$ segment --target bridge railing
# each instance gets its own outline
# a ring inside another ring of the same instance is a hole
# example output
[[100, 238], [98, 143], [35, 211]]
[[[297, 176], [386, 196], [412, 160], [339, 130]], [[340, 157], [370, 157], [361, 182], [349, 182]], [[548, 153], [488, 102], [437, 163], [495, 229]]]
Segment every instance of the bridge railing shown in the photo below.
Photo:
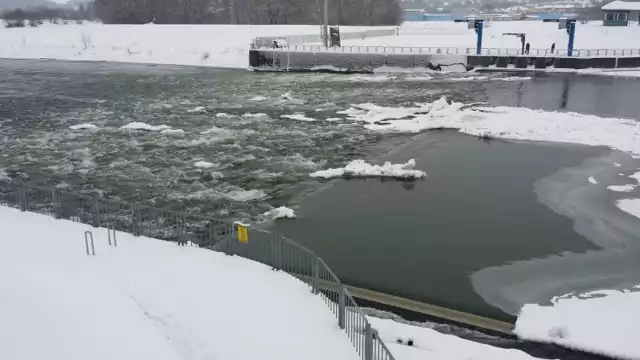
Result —
[[309, 249], [281, 235], [213, 217], [133, 204], [70, 192], [53, 187], [36, 186], [21, 182], [0, 180], [0, 205], [103, 228], [130, 233], [136, 236], [143, 236], [185, 244], [189, 243], [256, 261], [290, 274], [308, 283], [313, 293], [321, 297], [337, 319], [338, 325], [346, 333], [362, 360], [394, 360], [393, 356], [375, 330], [371, 326], [356, 302], [340, 280], [324, 261]]
[[[272, 44], [267, 45], [253, 46], [254, 49], [268, 49], [276, 51], [322, 52], [337, 53], [362, 53], [385, 54], [415, 54], [438, 55], [476, 55], [476, 47], [427, 47], [393, 46], [357, 45], [346, 45], [339, 47], [331, 47], [327, 48], [322, 45], [300, 44], [290, 44], [287, 46], [275, 48]], [[522, 54], [522, 50], [517, 48], [481, 48], [481, 55], [496, 56], [526, 56], [533, 57], [537, 56], [556, 57], [565, 57], [569, 55], [567, 49], [557, 49], [552, 53], [550, 49], [530, 49], [528, 54]], [[638, 49], [574, 49], [572, 57], [606, 57], [613, 56], [617, 57], [634, 56], [640, 56], [640, 48]]]

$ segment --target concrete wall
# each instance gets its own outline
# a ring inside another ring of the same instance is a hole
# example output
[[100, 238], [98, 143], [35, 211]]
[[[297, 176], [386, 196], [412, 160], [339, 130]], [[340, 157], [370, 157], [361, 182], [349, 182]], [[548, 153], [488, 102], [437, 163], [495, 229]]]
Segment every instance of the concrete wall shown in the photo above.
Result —
[[290, 70], [316, 70], [333, 68], [345, 71], [360, 72], [369, 72], [382, 66], [405, 68], [427, 68], [444, 71], [447, 67], [456, 66], [469, 69], [486, 67], [509, 68], [517, 68], [524, 69], [529, 68], [544, 69], [549, 67], [573, 69], [600, 68], [627, 68], [640, 67], [640, 57], [579, 57], [545, 57], [503, 56], [453, 55], [440, 54], [436, 55], [402, 54], [353, 53], [311, 52], [299, 52], [279, 50], [250, 50], [250, 66], [260, 69], [277, 71]]

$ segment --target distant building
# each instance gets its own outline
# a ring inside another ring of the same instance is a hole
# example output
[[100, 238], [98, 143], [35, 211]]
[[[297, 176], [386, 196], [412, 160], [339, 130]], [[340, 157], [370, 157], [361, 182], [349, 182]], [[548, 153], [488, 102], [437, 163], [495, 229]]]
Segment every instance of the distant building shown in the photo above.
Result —
[[640, 21], [640, 1], [625, 1], [617, 0], [605, 5], [601, 8], [604, 13], [603, 26], [627, 26], [630, 21]]

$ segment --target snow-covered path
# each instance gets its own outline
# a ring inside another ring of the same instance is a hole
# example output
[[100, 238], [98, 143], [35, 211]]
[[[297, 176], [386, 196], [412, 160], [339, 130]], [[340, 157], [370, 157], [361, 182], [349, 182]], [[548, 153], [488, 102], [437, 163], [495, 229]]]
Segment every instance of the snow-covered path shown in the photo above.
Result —
[[[245, 360], [262, 359], [359, 359], [345, 333], [338, 328], [336, 320], [319, 296], [312, 295], [307, 285], [288, 275], [258, 263], [202, 249], [178, 246], [172, 243], [118, 233], [118, 248], [108, 247], [106, 230], [0, 207], [0, 290], [0, 358], [16, 360], [48, 359], [53, 360], [110, 359], [128, 360], [221, 359]], [[88, 257], [85, 253], [83, 232], [90, 229], [95, 236], [96, 256]]]

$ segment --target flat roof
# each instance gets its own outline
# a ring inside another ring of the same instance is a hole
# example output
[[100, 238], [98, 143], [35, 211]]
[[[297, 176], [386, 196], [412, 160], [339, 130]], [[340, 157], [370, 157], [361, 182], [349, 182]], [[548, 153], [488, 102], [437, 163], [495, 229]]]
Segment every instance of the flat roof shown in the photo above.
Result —
[[617, 0], [605, 5], [600, 9], [605, 10], [630, 10], [628, 11], [636, 10], [640, 10], [640, 1], [636, 2], [627, 2], [619, 0]]

